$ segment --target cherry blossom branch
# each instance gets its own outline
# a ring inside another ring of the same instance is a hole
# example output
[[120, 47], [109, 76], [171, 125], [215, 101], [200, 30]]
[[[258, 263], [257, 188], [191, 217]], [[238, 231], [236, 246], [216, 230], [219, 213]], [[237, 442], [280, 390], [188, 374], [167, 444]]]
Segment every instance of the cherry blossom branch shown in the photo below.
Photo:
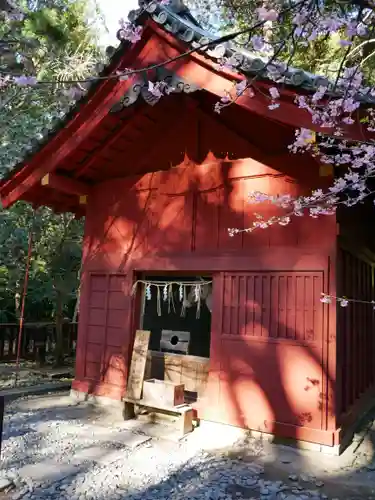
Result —
[[368, 304], [372, 306], [375, 311], [375, 302], [374, 300], [370, 301], [348, 298], [344, 296], [343, 297], [339, 297], [329, 294], [321, 293], [320, 303], [321, 302], [330, 305], [333, 301], [338, 303], [341, 307], [345, 308], [349, 306], [350, 303]]
[[[244, 28], [197, 45], [181, 54], [156, 64], [138, 69], [126, 69], [107, 75], [78, 80], [66, 80], [63, 84], [78, 84], [87, 82], [109, 80], [125, 80], [136, 74], [148, 72], [185, 58], [198, 51], [232, 41], [247, 34], [255, 52], [267, 56], [262, 69], [250, 79], [234, 84], [234, 96], [226, 95], [215, 106], [216, 112], [235, 102], [246, 93], [251, 96], [254, 92], [252, 85], [261, 74], [277, 84], [269, 89], [269, 110], [279, 108], [280, 86], [285, 83], [285, 75], [298, 46], [307, 46], [319, 37], [328, 38], [333, 34], [340, 35], [339, 44], [346, 49], [338, 68], [334, 82], [323, 84], [311, 95], [297, 95], [295, 101], [296, 106], [310, 113], [312, 124], [327, 130], [335, 139], [335, 151], [331, 154], [333, 143], [329, 137], [317, 144], [313, 130], [301, 128], [297, 130], [294, 142], [288, 147], [291, 153], [306, 152], [318, 158], [321, 163], [349, 168], [349, 172], [334, 181], [333, 185], [325, 194], [320, 190], [313, 191], [311, 196], [293, 198], [280, 195], [276, 198], [258, 193], [255, 201], [270, 201], [277, 204], [282, 200], [281, 207], [290, 209], [286, 215], [271, 218], [266, 222], [258, 214], [255, 227], [267, 227], [276, 222], [283, 225], [289, 222], [291, 216], [300, 216], [307, 212], [313, 217], [335, 213], [336, 207], [340, 204], [351, 206], [374, 194], [367, 186], [367, 181], [375, 175], [375, 142], [359, 142], [349, 145], [341, 140], [343, 126], [350, 126], [355, 122], [354, 113], [358, 115], [360, 107], [365, 114], [360, 119], [363, 137], [375, 130], [375, 111], [370, 106], [365, 109], [362, 103], [363, 98], [375, 98], [375, 89], [367, 84], [361, 69], [365, 61], [351, 67], [346, 63], [353, 55], [352, 45], [360, 36], [361, 44], [364, 36], [371, 38], [374, 27], [374, 17], [373, 6], [359, 2], [356, 17], [339, 2], [334, 2], [329, 10], [316, 0], [301, 0], [286, 6], [277, 0], [269, 0], [256, 10], [258, 21]], [[121, 20], [119, 38], [134, 44], [142, 38], [142, 27]], [[3, 85], [39, 86], [63, 83], [55, 81], [39, 81], [33, 76], [14, 77], [10, 81], [3, 75]], [[173, 90], [164, 82], [148, 82], [149, 91], [159, 99]], [[292, 27], [288, 34], [282, 39], [272, 35], [286, 16], [290, 16]], [[286, 50], [291, 38], [292, 48], [286, 64], [276, 61]], [[223, 60], [222, 65], [236, 71], [230, 60]], [[350, 191], [350, 197], [342, 201], [342, 194]], [[267, 26], [267, 33], [258, 34], [260, 29]], [[232, 229], [233, 234], [246, 230]], [[155, 1], [144, 5], [144, 10]], [[169, 3], [161, 0], [162, 4]]]
[[[248, 27], [203, 43], [199, 43], [192, 48], [174, 57], [169, 58], [164, 61], [138, 69], [119, 71], [111, 75], [90, 77], [85, 79], [77, 79], [65, 80], [64, 82], [53, 80], [39, 80], [34, 76], [21, 76], [12, 78], [12, 83], [22, 86], [53, 85], [62, 83], [66, 84], [89, 83], [95, 81], [126, 79], [133, 75], [151, 71], [165, 66], [169, 64], [180, 60], [200, 50], [210, 48], [214, 48], [216, 45], [232, 41], [241, 36], [252, 32], [266, 24], [271, 18], [275, 19], [280, 15], [285, 14], [305, 4], [309, 0], [299, 0], [298, 2], [282, 9], [278, 15], [274, 10], [266, 12], [260, 9], [264, 16], [259, 21]], [[140, 40], [142, 35], [142, 27], [133, 25], [121, 19], [122, 27], [119, 31], [119, 39], [133, 44]], [[4, 72], [0, 74], [0, 79], [8, 77]], [[148, 3], [155, 3], [153, 0]]]
[[[222, 109], [236, 103], [241, 96], [247, 95], [252, 98], [254, 95], [253, 87], [255, 82], [259, 76], [257, 73], [251, 80], [244, 80], [234, 85], [235, 96], [233, 96], [229, 93], [222, 97], [215, 105], [215, 112], [220, 113]], [[294, 30], [292, 29], [262, 69], [263, 72], [267, 71], [268, 67], [274, 62], [283, 50], [291, 37], [294, 41]], [[269, 89], [269, 95], [265, 94], [260, 89], [256, 89], [267, 98], [271, 100], [271, 104], [268, 106], [270, 110], [278, 109], [279, 105], [276, 101], [280, 96], [278, 89], [275, 86]], [[229, 60], [222, 61], [222, 66], [234, 71], [235, 69]], [[295, 52], [296, 44], [294, 44], [292, 53], [286, 66], [287, 69]], [[305, 5], [301, 4], [301, 8]]]
[[[339, 205], [354, 206], [359, 200], [363, 202], [366, 198], [375, 194], [375, 191], [366, 191], [365, 181], [356, 172], [349, 172], [343, 177], [336, 179], [334, 184], [326, 193], [319, 189], [312, 192], [311, 196], [301, 197], [295, 198], [289, 195], [268, 195], [258, 191], [249, 193], [249, 204], [269, 202], [278, 207], [286, 209], [290, 208], [289, 212], [285, 214], [264, 219], [260, 214], [255, 213], [256, 221], [254, 221], [252, 227], [242, 229], [236, 228], [229, 228], [228, 232], [230, 236], [242, 233], [250, 233], [257, 229], [265, 229], [273, 225], [278, 224], [282, 226], [286, 226], [290, 223], [293, 216], [302, 217], [307, 210], [312, 218], [316, 218], [322, 215], [333, 215]], [[348, 198], [345, 200], [340, 199], [340, 195], [343, 195], [346, 191], [359, 193], [354, 199]], [[375, 173], [370, 176], [375, 178]], [[369, 174], [366, 179], [370, 178]]]

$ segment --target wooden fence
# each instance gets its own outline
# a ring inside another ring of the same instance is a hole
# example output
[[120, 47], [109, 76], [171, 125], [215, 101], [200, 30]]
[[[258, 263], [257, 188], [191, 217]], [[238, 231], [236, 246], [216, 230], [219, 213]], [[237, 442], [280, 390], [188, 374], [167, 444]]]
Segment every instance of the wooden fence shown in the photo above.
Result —
[[[22, 334], [21, 353], [21, 359], [32, 360], [37, 360], [38, 349], [44, 348], [44, 352], [48, 355], [53, 351], [56, 341], [56, 326], [52, 323], [25, 323]], [[19, 325], [15, 323], [8, 323], [6, 324], [0, 324], [0, 361], [11, 361], [16, 359]], [[69, 323], [67, 322], [63, 324], [64, 353], [74, 357], [77, 337], [77, 323]]]

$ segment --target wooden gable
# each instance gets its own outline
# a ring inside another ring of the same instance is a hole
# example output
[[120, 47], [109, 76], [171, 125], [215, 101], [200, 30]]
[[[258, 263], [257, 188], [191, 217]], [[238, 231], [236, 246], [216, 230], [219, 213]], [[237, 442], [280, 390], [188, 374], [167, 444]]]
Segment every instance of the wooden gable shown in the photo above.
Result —
[[[179, 58], [187, 49], [187, 44], [166, 31], [150, 17], [145, 16], [142, 40], [133, 45], [124, 42], [103, 74], [104, 78], [98, 81], [85, 100], [72, 113], [60, 129], [32, 156], [16, 167], [0, 185], [0, 195], [4, 209], [21, 198], [35, 205], [47, 205], [58, 211], [71, 211], [83, 216], [92, 187], [105, 180], [169, 168], [181, 163], [189, 151], [173, 151], [174, 136], [179, 133], [179, 125], [188, 120], [192, 113], [203, 114], [216, 126], [223, 125], [234, 131], [263, 155], [288, 155], [286, 146], [291, 142], [295, 127], [314, 127], [307, 112], [296, 107], [293, 101], [297, 90], [286, 87], [281, 90], [280, 107], [272, 111], [268, 108], [267, 89], [273, 84], [262, 81], [257, 83], [265, 91], [256, 93], [254, 97], [243, 96], [219, 115], [213, 113], [212, 109], [215, 101], [233, 88], [233, 83], [244, 78], [221, 68], [206, 55], [195, 53]], [[142, 85], [157, 78], [156, 70], [135, 74], [126, 81], [108, 77], [126, 68], [135, 69], [146, 68], [155, 65], [177, 82], [181, 92], [162, 98], [156, 103], [142, 91]], [[350, 136], [355, 137], [359, 133], [356, 127], [351, 127]], [[214, 151], [225, 157], [231, 151]], [[166, 152], [170, 158], [166, 161]]]

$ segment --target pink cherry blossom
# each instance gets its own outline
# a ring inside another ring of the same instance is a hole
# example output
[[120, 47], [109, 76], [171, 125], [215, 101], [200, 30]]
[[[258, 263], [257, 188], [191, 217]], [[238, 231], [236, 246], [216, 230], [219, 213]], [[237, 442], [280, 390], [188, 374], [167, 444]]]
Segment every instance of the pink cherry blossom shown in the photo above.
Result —
[[306, 20], [308, 16], [308, 12], [306, 10], [302, 10], [304, 11], [299, 12], [294, 16], [292, 21], [295, 25], [300, 26], [305, 23]]
[[352, 125], [354, 123], [354, 119], [352, 119], [352, 118], [348, 116], [349, 117], [344, 117], [342, 120], [345, 124], [350, 125]]
[[367, 28], [364, 23], [359, 23], [356, 28], [356, 34], [359, 36], [365, 36], [367, 33]]
[[224, 70], [226, 69], [230, 71], [235, 71], [235, 68], [232, 61], [228, 58], [227, 59], [226, 57], [219, 60], [219, 68], [220, 70]]
[[225, 95], [221, 97], [220, 102], [223, 104], [227, 104], [231, 102], [231, 99], [229, 95]]
[[247, 80], [243, 80], [235, 85], [235, 89], [237, 96], [242, 95], [246, 89], [247, 87]]
[[280, 96], [278, 89], [275, 87], [271, 87], [269, 90], [269, 92], [273, 100], [275, 100], [279, 98]]
[[141, 40], [143, 30], [142, 26], [136, 26], [128, 22], [124, 21], [124, 19], [120, 19], [119, 23], [120, 25], [120, 29], [118, 33], [118, 38], [119, 36], [120, 40], [125, 40], [130, 42], [133, 44]]
[[158, 98], [162, 97], [163, 93], [160, 87], [161, 86], [150, 81], [148, 83], [148, 89], [154, 96]]
[[[311, 100], [314, 103], [316, 103], [323, 99], [327, 90], [327, 87], [323, 86], [319, 86], [318, 90], [312, 95]], [[302, 98], [305, 96], [299, 96]]]
[[14, 83], [19, 86], [35, 86], [38, 82], [37, 83], [37, 78], [34, 76], [27, 76], [21, 75], [23, 76], [15, 77], [13, 79]]
[[263, 21], [276, 21], [278, 17], [278, 13], [273, 9], [268, 9], [264, 7], [261, 7], [256, 9], [259, 19]]
[[268, 109], [273, 110], [274, 110], [280, 107], [280, 104], [278, 103], [273, 103], [269, 105], [268, 104]]
[[2, 89], [6, 87], [12, 82], [12, 77], [11, 79], [10, 75], [6, 75], [4, 76], [0, 76], [0, 89]]
[[265, 46], [264, 38], [258, 35], [254, 35], [251, 39], [251, 42], [253, 47], [255, 51], [259, 51], [259, 52], [263, 50]]
[[352, 42], [348, 40], [344, 39], [341, 39], [340, 38], [339, 43], [342, 47], [346, 47], [352, 45]]
[[220, 102], [216, 102], [214, 106], [214, 112], [218, 113], [219, 114], [220, 114], [222, 109], [224, 108], [224, 104]]
[[159, 81], [155, 83], [149, 80], [148, 85], [148, 90], [152, 95], [158, 99], [159, 99], [164, 95], [168, 95], [173, 92], [175, 91], [175, 89], [167, 84], [165, 81]]

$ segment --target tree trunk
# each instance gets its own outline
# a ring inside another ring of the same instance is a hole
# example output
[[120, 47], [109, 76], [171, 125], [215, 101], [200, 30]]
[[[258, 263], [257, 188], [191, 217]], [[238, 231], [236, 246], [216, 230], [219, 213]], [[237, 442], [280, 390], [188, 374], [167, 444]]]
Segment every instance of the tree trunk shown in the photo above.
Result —
[[39, 367], [43, 367], [45, 365], [46, 359], [46, 350], [45, 345], [41, 346], [43, 345], [37, 347], [36, 358], [37, 363]]
[[64, 350], [63, 327], [63, 296], [60, 290], [56, 290], [56, 315], [55, 319], [56, 329], [56, 341], [55, 350], [54, 354], [55, 360], [54, 362], [55, 366], [59, 366], [63, 365], [64, 359]]

